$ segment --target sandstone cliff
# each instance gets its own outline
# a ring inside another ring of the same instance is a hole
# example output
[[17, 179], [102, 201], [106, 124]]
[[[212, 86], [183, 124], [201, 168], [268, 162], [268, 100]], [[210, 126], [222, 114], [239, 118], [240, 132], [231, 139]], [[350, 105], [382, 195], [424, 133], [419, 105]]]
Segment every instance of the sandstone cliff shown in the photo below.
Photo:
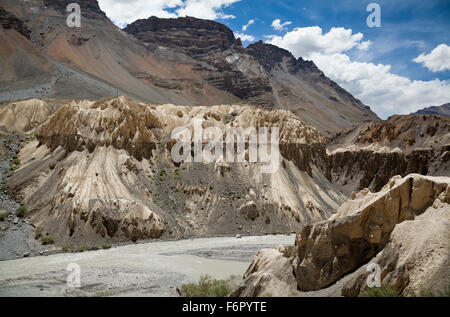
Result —
[[[421, 291], [430, 291], [436, 294], [446, 288], [450, 281], [450, 241], [449, 237], [450, 211], [450, 179], [446, 177], [426, 177], [415, 174], [402, 178], [396, 175], [379, 193], [371, 193], [366, 190], [354, 195], [329, 220], [306, 226], [297, 236], [290, 269], [285, 265], [286, 259], [280, 260], [285, 249], [265, 251], [257, 256], [244, 277], [246, 282], [233, 295], [258, 296], [268, 292], [275, 296], [283, 296], [286, 289], [299, 289], [292, 296], [355, 296], [368, 287], [366, 282], [370, 273], [367, 269], [368, 262], [377, 264], [381, 267], [380, 275], [382, 283], [391, 285], [401, 294], [408, 296]], [[286, 285], [281, 291], [279, 285]]]

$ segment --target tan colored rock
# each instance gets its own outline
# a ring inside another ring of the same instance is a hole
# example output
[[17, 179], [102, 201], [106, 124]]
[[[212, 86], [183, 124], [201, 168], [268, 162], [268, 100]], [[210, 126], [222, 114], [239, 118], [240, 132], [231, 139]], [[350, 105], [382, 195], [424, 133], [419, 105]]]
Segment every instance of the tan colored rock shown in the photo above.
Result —
[[257, 205], [254, 201], [250, 201], [248, 202], [239, 208], [239, 212], [244, 215], [245, 215], [246, 218], [250, 220], [254, 220], [258, 217], [260, 213]]
[[[378, 193], [359, 195], [357, 200], [350, 200], [341, 207], [336, 214], [327, 221], [305, 227], [301, 233], [297, 235], [294, 265], [299, 290], [307, 291], [316, 290], [330, 286], [349, 273], [357, 269], [368, 261], [384, 248], [390, 240], [391, 234], [398, 224], [406, 220], [413, 220], [415, 216], [424, 212], [436, 199], [445, 200], [445, 195], [440, 195], [446, 192], [450, 179], [441, 177], [426, 177], [414, 174], [401, 179], [395, 178], [395, 185], [388, 184]], [[442, 209], [450, 210], [447, 203]]]
[[295, 296], [297, 292], [295, 285], [295, 279], [292, 268], [291, 260], [275, 249], [265, 249], [258, 252], [257, 253], [252, 263], [244, 275], [244, 284], [236, 290], [229, 296], [233, 297], [286, 297]]
[[[121, 241], [158, 238], [164, 233], [171, 237], [235, 234], [249, 219], [253, 225], [244, 229], [250, 234], [298, 231], [304, 223], [323, 220], [333, 213], [344, 200], [345, 196], [318, 171], [325, 139], [319, 131], [303, 123], [299, 118], [284, 110], [266, 111], [252, 106], [222, 105], [207, 107], [179, 107], [172, 105], [151, 105], [135, 102], [126, 97], [106, 98], [96, 101], [73, 101], [60, 107], [39, 129], [36, 140], [26, 145], [20, 153], [21, 166], [7, 182], [15, 199], [28, 207], [30, 221], [35, 225], [44, 228], [62, 243], [76, 241], [99, 241], [111, 239]], [[205, 127], [218, 127], [225, 135], [230, 127], [247, 129], [268, 126], [269, 130], [275, 127], [279, 127], [283, 155], [303, 160], [286, 160], [286, 167], [267, 177], [260, 174], [261, 163], [225, 163], [220, 160], [207, 164], [173, 162], [170, 151], [174, 144], [171, 135], [173, 129], [179, 127], [193, 128], [195, 119], [202, 119]], [[315, 159], [315, 148], [320, 155]]]

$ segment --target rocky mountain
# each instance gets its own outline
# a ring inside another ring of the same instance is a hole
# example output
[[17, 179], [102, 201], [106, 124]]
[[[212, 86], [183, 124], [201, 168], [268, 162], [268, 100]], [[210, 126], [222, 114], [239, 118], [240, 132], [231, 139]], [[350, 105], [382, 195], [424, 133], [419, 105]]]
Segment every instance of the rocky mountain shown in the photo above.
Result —
[[124, 30], [145, 44], [153, 52], [159, 56], [167, 56], [176, 52], [190, 57], [200, 62], [196, 70], [209, 83], [220, 90], [224, 90], [251, 104], [261, 105], [267, 109], [288, 109], [311, 125], [326, 133], [348, 126], [353, 122], [377, 119], [376, 115], [347, 92], [325, 76], [311, 61], [304, 61], [301, 57], [297, 60], [287, 51], [272, 45], [259, 42], [244, 48], [239, 39], [235, 39], [233, 32], [225, 26], [216, 22], [192, 18], [162, 19], [153, 17], [143, 20], [139, 20], [127, 26]]
[[416, 112], [415, 114], [433, 114], [437, 115], [450, 116], [450, 103], [445, 104], [440, 106], [433, 106], [422, 109]]
[[0, 60], [2, 64], [0, 88], [0, 101], [17, 100], [35, 97], [54, 99], [95, 99], [128, 95], [135, 100], [154, 104], [205, 105], [246, 103], [263, 107], [267, 109], [286, 109], [301, 117], [306, 122], [328, 135], [356, 123], [377, 118], [369, 109], [329, 79], [313, 63], [294, 59], [288, 52], [259, 42], [246, 50], [230, 29], [216, 22], [191, 18], [167, 19], [150, 18], [132, 23], [124, 31], [114, 26], [100, 9], [96, 0], [79, 1], [83, 15], [81, 28], [68, 28], [65, 23], [67, 14], [65, 9], [70, 0], [0, 0], [1, 37], [4, 43]]
[[305, 227], [297, 236], [294, 249], [287, 247], [281, 247], [277, 250], [263, 250], [257, 254], [252, 264], [244, 275], [245, 283], [232, 294], [236, 296], [263, 296], [268, 293], [274, 296], [357, 296], [368, 287], [366, 282], [372, 269], [368, 271], [368, 265], [379, 265], [382, 283], [391, 286], [400, 294], [407, 295], [418, 294], [423, 291], [438, 294], [446, 289], [450, 282], [449, 276], [450, 258], [449, 250], [450, 190], [450, 177], [425, 177], [412, 174], [404, 178], [394, 177], [379, 193], [371, 193], [365, 190], [352, 197], [329, 220]]

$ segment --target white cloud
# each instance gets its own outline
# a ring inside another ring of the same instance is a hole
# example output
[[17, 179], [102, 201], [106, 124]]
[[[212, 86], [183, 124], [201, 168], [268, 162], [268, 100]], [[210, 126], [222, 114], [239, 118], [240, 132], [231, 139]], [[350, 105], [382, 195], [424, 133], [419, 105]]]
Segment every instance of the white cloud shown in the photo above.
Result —
[[444, 44], [440, 44], [428, 54], [422, 54], [412, 60], [417, 63], [421, 63], [432, 72], [438, 72], [443, 71], [450, 70], [450, 46]]
[[208, 19], [212, 20], [217, 19], [224, 19], [235, 18], [235, 15], [228, 15], [221, 12], [221, 9], [229, 6], [234, 3], [241, 1], [242, 0], [185, 0], [180, 8], [176, 12], [178, 16], [191, 16], [204, 19]]
[[281, 36], [271, 36], [269, 43], [288, 49], [297, 57], [301, 57], [311, 60], [329, 77], [373, 109], [377, 114], [384, 118], [393, 114], [407, 114], [428, 106], [445, 104], [450, 101], [450, 80], [442, 81], [438, 79], [427, 81], [414, 80], [391, 73], [391, 65], [385, 65], [352, 61], [349, 56], [343, 53], [353, 49], [367, 50], [372, 45], [370, 41], [362, 42], [363, 33], [352, 34], [352, 29], [332, 28], [327, 34], [322, 34], [322, 30], [317, 27], [298, 28]]
[[234, 3], [242, 0], [99, 0], [99, 4], [101, 8], [114, 23], [121, 27], [138, 19], [143, 19], [152, 16], [156, 16], [162, 18], [172, 18], [182, 16], [191, 16], [204, 19], [225, 19], [234, 18], [234, 15], [225, 14], [222, 10]]
[[250, 20], [249, 20], [247, 24], [242, 27], [242, 31], [246, 31], [250, 25], [254, 24], [256, 22], [252, 19]]
[[240, 31], [235, 31], [237, 32], [234, 32], [234, 34], [236, 38], [240, 38], [243, 42], [251, 42], [255, 40], [255, 38], [254, 36], [242, 33], [238, 32]]
[[333, 28], [327, 33], [323, 35], [321, 27], [314, 26], [313, 27], [297, 28], [292, 31], [288, 32], [283, 36], [271, 36], [270, 43], [290, 50], [294, 55], [301, 56], [307, 59], [311, 53], [318, 52], [329, 54], [344, 52], [349, 50], [356, 46], [362, 49], [367, 49], [370, 45], [370, 41], [361, 42], [363, 35], [362, 33], [352, 34], [352, 29], [337, 28]]
[[280, 19], [277, 19], [273, 21], [271, 26], [276, 30], [279, 31], [285, 30], [287, 26], [292, 24], [292, 22], [288, 21], [282, 24]]

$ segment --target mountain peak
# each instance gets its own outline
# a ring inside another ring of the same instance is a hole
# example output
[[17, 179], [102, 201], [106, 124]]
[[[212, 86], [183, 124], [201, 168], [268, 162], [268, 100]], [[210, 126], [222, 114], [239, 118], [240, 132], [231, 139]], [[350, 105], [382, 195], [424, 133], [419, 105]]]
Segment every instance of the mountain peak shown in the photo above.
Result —
[[200, 55], [214, 51], [232, 48], [242, 48], [242, 44], [240, 40], [235, 38], [233, 31], [223, 24], [214, 21], [198, 19], [193, 17], [184, 17], [164, 19], [153, 16], [146, 19], [141, 19], [134, 22], [125, 27], [124, 31], [147, 43], [153, 43], [170, 47], [185, 48], [187, 53], [192, 56]]
[[[106, 16], [106, 15], [101, 9], [97, 0], [79, 0], [75, 3], [79, 4], [82, 11], [90, 13], [98, 14], [99, 15]], [[51, 7], [57, 10], [58, 11], [66, 13], [67, 6], [75, 1], [71, 0], [44, 0], [44, 5], [47, 7]]]

